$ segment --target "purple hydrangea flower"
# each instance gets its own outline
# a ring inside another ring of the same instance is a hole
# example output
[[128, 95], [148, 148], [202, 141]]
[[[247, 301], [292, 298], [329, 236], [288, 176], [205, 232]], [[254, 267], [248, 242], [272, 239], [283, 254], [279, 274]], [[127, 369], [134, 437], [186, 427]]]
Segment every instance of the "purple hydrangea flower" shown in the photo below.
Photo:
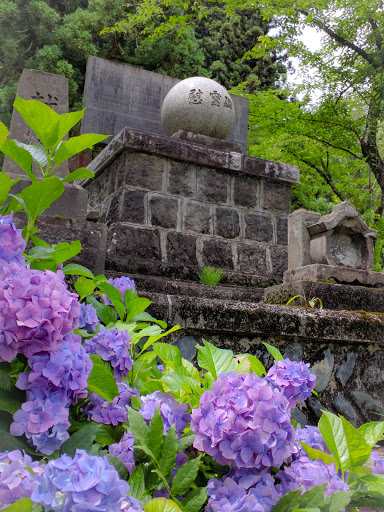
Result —
[[114, 426], [118, 425], [120, 423], [128, 421], [128, 415], [127, 406], [131, 406], [131, 395], [138, 397], [140, 396], [136, 389], [130, 388], [127, 382], [124, 381], [118, 384], [119, 395], [114, 398], [112, 402], [109, 402], [96, 394], [90, 392], [89, 396], [90, 404], [86, 407], [85, 411], [88, 415], [89, 419], [99, 423], [110, 424]]
[[127, 469], [131, 475], [135, 467], [135, 463], [133, 453], [133, 447], [135, 439], [131, 431], [126, 431], [121, 439], [118, 443], [111, 444], [108, 448], [109, 453], [117, 457], [124, 465]]
[[120, 511], [123, 512], [144, 512], [140, 501], [130, 496], [128, 496], [121, 502], [121, 506]]
[[[5, 269], [8, 265], [13, 264], [24, 267], [25, 265], [25, 257], [22, 255], [26, 244], [21, 234], [21, 230], [16, 229], [16, 227], [13, 222], [13, 214], [6, 216], [0, 216], [0, 277], [5, 271]], [[15, 265], [12, 270], [15, 270]]]
[[78, 322], [78, 328], [87, 330], [89, 332], [95, 332], [100, 322], [97, 316], [96, 310], [92, 304], [80, 303], [80, 316]]
[[29, 498], [37, 484], [35, 477], [26, 469], [27, 465], [36, 475], [42, 474], [43, 468], [38, 462], [33, 462], [30, 456], [23, 453], [18, 450], [0, 454], [0, 507], [4, 508], [23, 498]]
[[[112, 285], [119, 290], [120, 293], [122, 298], [122, 301], [125, 302], [125, 292], [130, 289], [136, 292], [135, 282], [128, 277], [124, 276], [116, 278], [112, 279], [112, 278], [108, 280], [108, 283]], [[105, 304], [108, 305], [112, 305], [112, 303], [104, 293], [103, 295], [103, 299]]]
[[80, 310], [80, 304], [77, 299], [77, 295], [69, 292], [64, 281], [64, 274], [60, 271], [56, 272], [24, 269], [20, 268], [20, 271], [0, 279], [0, 361], [10, 362], [19, 352], [29, 357], [38, 352], [54, 350], [58, 348], [64, 337], [72, 332], [77, 326]]
[[114, 375], [117, 381], [121, 381], [122, 377], [126, 377], [133, 364], [133, 360], [129, 352], [130, 344], [130, 336], [127, 330], [121, 331], [117, 329], [108, 330], [102, 325], [100, 332], [91, 338], [85, 340], [85, 348], [88, 353], [100, 355], [104, 361], [109, 361], [114, 369]]
[[67, 431], [70, 425], [68, 420], [69, 416], [68, 399], [64, 391], [58, 391], [52, 392], [48, 389], [41, 388], [37, 385], [27, 391], [27, 402], [23, 403], [21, 409], [15, 412], [14, 417], [14, 421], [10, 427], [10, 433], [15, 436], [20, 436], [24, 434], [32, 445], [39, 451], [47, 455], [52, 454], [55, 450], [59, 449], [61, 445], [69, 436]]
[[273, 365], [268, 372], [266, 379], [278, 387], [289, 401], [289, 407], [295, 407], [298, 401], [303, 401], [310, 396], [314, 387], [316, 376], [310, 373], [308, 368], [311, 365], [300, 362], [301, 363], [287, 359], [279, 361], [275, 361]]
[[298, 489], [303, 486], [302, 494], [312, 487], [327, 483], [325, 497], [337, 491], [349, 491], [349, 486], [337, 475], [335, 464], [326, 464], [320, 460], [310, 460], [307, 456], [303, 456], [288, 466], [284, 467], [284, 469], [278, 472], [275, 478], [282, 481], [276, 487], [277, 492], [282, 496], [291, 491]]
[[272, 467], [278, 467], [291, 456], [295, 450], [294, 439], [294, 429], [290, 421], [290, 412], [287, 400], [280, 391], [268, 385], [266, 381], [254, 374], [248, 375], [238, 375], [235, 371], [220, 375], [218, 380], [213, 383], [212, 391], [208, 390], [204, 392], [200, 400], [200, 408], [192, 410], [191, 428], [195, 435], [194, 447], [209, 454], [219, 463], [223, 465], [230, 463], [239, 468], [249, 468], [262, 469]]
[[[306, 426], [303, 428], [298, 424], [296, 428], [295, 436], [296, 440], [302, 442], [315, 449], [320, 450], [329, 454], [331, 454], [318, 428], [314, 426]], [[293, 454], [293, 460], [299, 459], [301, 457], [306, 455], [306, 453], [302, 446], [297, 442], [296, 444], [297, 448], [297, 452]]]
[[156, 391], [148, 395], [141, 397], [142, 403], [140, 413], [146, 421], [149, 424], [157, 408], [160, 407], [160, 413], [163, 420], [164, 434], [166, 434], [171, 426], [174, 424], [179, 437], [181, 437], [181, 433], [186, 427], [190, 420], [190, 414], [185, 412], [188, 408], [187, 404], [177, 402], [171, 393], [161, 393], [160, 391]]
[[57, 391], [63, 392], [67, 397], [68, 404], [75, 404], [79, 398], [84, 398], [88, 395], [87, 388], [87, 381], [92, 369], [92, 362], [88, 354], [81, 343], [81, 336], [71, 334], [65, 337], [58, 350], [54, 351], [38, 353], [30, 357], [28, 361], [31, 371], [20, 374], [16, 385], [20, 389], [26, 390], [36, 387], [43, 387], [52, 392]]
[[379, 454], [376, 452], [372, 451], [370, 458], [374, 461], [372, 469], [372, 473], [375, 474], [383, 474], [384, 476], [384, 458], [380, 458]]
[[239, 470], [226, 476], [221, 481], [214, 478], [210, 479], [207, 486], [208, 488], [209, 501], [205, 509], [206, 512], [229, 512], [233, 511], [250, 512], [270, 512], [280, 497], [275, 488], [275, 483], [273, 478], [270, 473], [266, 472], [259, 474], [252, 473], [248, 470]]
[[129, 490], [129, 485], [124, 481], [120, 479], [117, 472], [106, 457], [91, 456], [84, 450], [77, 450], [74, 459], [67, 455], [63, 455], [58, 459], [49, 461], [44, 468], [44, 473], [36, 478], [38, 484], [32, 493], [31, 499], [36, 503], [42, 504], [45, 512], [53, 510], [63, 512], [119, 512]]

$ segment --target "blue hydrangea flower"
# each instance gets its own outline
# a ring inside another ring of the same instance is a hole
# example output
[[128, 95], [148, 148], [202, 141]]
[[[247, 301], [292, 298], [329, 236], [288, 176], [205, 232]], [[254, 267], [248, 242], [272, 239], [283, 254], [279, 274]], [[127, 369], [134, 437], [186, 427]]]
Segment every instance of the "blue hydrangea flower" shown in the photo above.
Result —
[[302, 456], [284, 469], [278, 472], [275, 478], [281, 481], [276, 487], [277, 492], [282, 496], [291, 491], [298, 489], [303, 486], [302, 494], [312, 487], [327, 483], [325, 497], [337, 491], [349, 491], [349, 486], [337, 475], [335, 464], [326, 464], [320, 460], [311, 460], [306, 456]]
[[121, 506], [120, 511], [123, 512], [144, 512], [140, 501], [130, 496], [128, 496], [121, 502]]
[[131, 475], [135, 468], [135, 464], [133, 452], [133, 447], [135, 439], [131, 431], [126, 431], [121, 439], [118, 443], [111, 444], [108, 448], [109, 453], [117, 457], [122, 462]]
[[290, 421], [290, 412], [287, 400], [280, 391], [268, 385], [266, 381], [254, 374], [248, 375], [238, 375], [235, 371], [220, 375], [218, 380], [213, 383], [212, 391], [208, 390], [204, 392], [200, 400], [200, 408], [192, 410], [191, 428], [195, 435], [194, 447], [209, 454], [220, 464], [225, 465], [230, 463], [239, 468], [253, 468], [261, 470], [272, 466], [278, 467], [291, 456], [296, 449], [294, 442], [294, 429]]
[[275, 361], [274, 364], [267, 373], [266, 379], [278, 387], [289, 401], [289, 407], [295, 407], [298, 401], [303, 401], [310, 396], [314, 387], [316, 376], [310, 373], [308, 368], [311, 365], [300, 362], [301, 363], [287, 359], [279, 361]]
[[[122, 301], [125, 302], [125, 292], [129, 289], [133, 290], [135, 293], [136, 291], [135, 281], [126, 276], [116, 278], [112, 279], [112, 278], [108, 280], [108, 283], [112, 285], [119, 290], [120, 293], [122, 298]], [[105, 304], [108, 305], [112, 305], [112, 303], [104, 293], [103, 295], [103, 299]]]
[[373, 451], [372, 452], [370, 458], [373, 462], [372, 473], [375, 474], [380, 474], [384, 475], [384, 458], [380, 458], [377, 452]]
[[[21, 230], [18, 230], [13, 222], [13, 214], [6, 216], [0, 216], [0, 277], [4, 274], [7, 267], [11, 264], [15, 264], [22, 267], [25, 267], [25, 257], [22, 255], [26, 245], [21, 233]], [[17, 266], [14, 266], [12, 270], [16, 270]]]
[[137, 390], [129, 387], [128, 382], [124, 381], [118, 384], [119, 395], [114, 398], [112, 402], [106, 400], [94, 393], [89, 393], [89, 404], [85, 409], [89, 419], [99, 423], [110, 424], [114, 426], [118, 425], [120, 423], [128, 421], [128, 417], [127, 406], [131, 406], [131, 395], [138, 397], [140, 396]]
[[158, 390], [153, 393], [141, 397], [142, 403], [140, 413], [146, 421], [149, 424], [157, 408], [160, 407], [160, 413], [163, 420], [164, 434], [166, 434], [171, 426], [174, 425], [180, 438], [182, 432], [186, 427], [190, 420], [190, 414], [185, 412], [188, 408], [187, 404], [177, 402], [171, 393], [162, 393]]
[[127, 496], [129, 485], [124, 481], [120, 479], [117, 472], [106, 457], [91, 456], [84, 450], [77, 450], [73, 458], [67, 455], [63, 455], [57, 459], [49, 461], [44, 468], [44, 473], [36, 477], [37, 486], [32, 493], [31, 498], [34, 502], [42, 505], [45, 512], [53, 511], [58, 512], [120, 512], [123, 501]]
[[102, 325], [100, 332], [91, 338], [85, 340], [85, 348], [88, 353], [100, 355], [104, 361], [109, 361], [114, 369], [114, 375], [117, 381], [120, 382], [122, 378], [127, 376], [133, 365], [133, 360], [129, 352], [130, 344], [130, 336], [127, 330], [121, 331], [117, 329], [108, 330]]
[[237, 470], [227, 475], [220, 480], [214, 478], [210, 479], [207, 486], [209, 499], [208, 503], [205, 509], [206, 512], [229, 512], [233, 511], [250, 512], [270, 512], [280, 497], [275, 488], [275, 482], [270, 473], [266, 472], [257, 474], [250, 471], [252, 470]]
[[[314, 426], [306, 426], [303, 428], [298, 424], [296, 428], [295, 436], [297, 440], [306, 444], [312, 448], [331, 454], [318, 428]], [[304, 450], [298, 442], [298, 453], [294, 455], [296, 459], [306, 455]]]
[[100, 323], [95, 309], [93, 305], [89, 304], [81, 303], [80, 306], [80, 316], [78, 322], [78, 328], [87, 330], [89, 332], [96, 332], [97, 327]]
[[30, 456], [18, 450], [5, 453], [0, 453], [0, 507], [5, 508], [15, 502], [23, 498], [29, 498], [37, 484], [35, 477], [25, 468], [28, 467], [37, 475], [42, 473], [43, 467], [37, 462], [33, 462]]

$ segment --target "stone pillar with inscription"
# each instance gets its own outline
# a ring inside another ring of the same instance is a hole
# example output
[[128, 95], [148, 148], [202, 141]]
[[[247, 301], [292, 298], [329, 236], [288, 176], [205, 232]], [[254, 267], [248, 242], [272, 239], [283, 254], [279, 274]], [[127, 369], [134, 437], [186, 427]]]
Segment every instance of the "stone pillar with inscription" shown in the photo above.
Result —
[[[26, 100], [33, 99], [44, 103], [54, 109], [59, 114], [67, 113], [69, 108], [68, 101], [68, 82], [67, 78], [54, 74], [48, 73], [33, 69], [24, 69], [21, 75], [17, 89], [17, 95]], [[9, 139], [15, 139], [26, 144], [33, 144], [39, 142], [37, 137], [31, 129], [27, 125], [18, 112], [14, 109], [12, 115]], [[21, 170], [19, 166], [10, 159], [5, 157], [3, 167], [8, 174], [15, 176], [21, 176], [25, 177], [25, 173]], [[65, 162], [58, 167], [58, 176], [65, 176], [68, 172], [68, 162]], [[39, 177], [40, 172], [37, 166], [34, 166], [34, 173]]]

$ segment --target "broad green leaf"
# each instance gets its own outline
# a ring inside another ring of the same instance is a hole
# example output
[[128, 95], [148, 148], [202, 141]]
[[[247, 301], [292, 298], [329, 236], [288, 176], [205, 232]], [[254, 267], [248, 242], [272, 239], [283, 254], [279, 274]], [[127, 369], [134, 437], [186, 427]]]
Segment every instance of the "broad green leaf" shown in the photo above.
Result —
[[93, 280], [87, 278], [83, 276], [82, 276], [75, 282], [74, 286], [80, 297], [80, 300], [92, 294], [96, 287]]
[[342, 417], [341, 416], [347, 446], [345, 448], [345, 454], [340, 454], [341, 462], [345, 461], [345, 467], [355, 468], [356, 467], [361, 466], [367, 462], [371, 453], [371, 448], [365, 441], [363, 437], [354, 426]]
[[176, 369], [182, 366], [180, 350], [176, 347], [166, 343], [158, 342], [153, 345], [153, 350], [162, 361], [167, 365], [174, 369]]
[[205, 502], [207, 497], [207, 488], [198, 488], [193, 490], [185, 496], [181, 502], [182, 507], [185, 512], [199, 512], [199, 511]]
[[159, 457], [161, 452], [161, 448], [163, 443], [163, 421], [160, 412], [159, 406], [156, 410], [154, 415], [151, 420], [146, 436], [146, 444], [149, 448], [153, 455], [156, 461]]
[[4, 512], [30, 512], [34, 509], [34, 505], [33, 501], [29, 498], [24, 498], [20, 500], [19, 500], [8, 507], [4, 509], [1, 510]]
[[[12, 383], [12, 381], [8, 374], [9, 373], [0, 367], [0, 388], [2, 388], [6, 390], [11, 390], [13, 386]], [[6, 363], [0, 363], [0, 365], [4, 364], [8, 364]]]
[[108, 445], [118, 443], [121, 439], [124, 433], [124, 430], [121, 424], [116, 426], [103, 424], [100, 424], [100, 427], [97, 433], [95, 440], [96, 442], [104, 445]]
[[283, 360], [283, 357], [280, 351], [276, 348], [265, 342], [263, 342], [264, 346], [267, 348], [268, 352], [272, 355], [273, 359], [277, 361], [282, 360]]
[[289, 492], [282, 497], [274, 506], [270, 512], [292, 512], [297, 506], [299, 502], [301, 493], [302, 487], [294, 491]]
[[177, 393], [180, 389], [182, 389], [185, 384], [185, 380], [184, 380], [183, 376], [176, 372], [168, 372], [161, 377], [161, 381], [165, 383], [165, 384], [173, 393]]
[[8, 193], [10, 192], [12, 184], [11, 178], [3, 172], [0, 173], [0, 205], [4, 203], [7, 199], [8, 197]]
[[138, 298], [138, 294], [132, 289], [128, 289], [125, 291], [124, 300], [126, 307], [127, 307], [130, 302]]
[[17, 197], [22, 199], [29, 213], [30, 218], [34, 220], [41, 214], [50, 207], [52, 203], [62, 195], [64, 191], [64, 186], [58, 177], [54, 176], [52, 177], [38, 181], [25, 188]]
[[304, 450], [310, 458], [310, 459], [314, 460], [319, 459], [323, 461], [327, 464], [329, 464], [334, 463], [338, 470], [338, 466], [336, 460], [332, 456], [327, 453], [317, 449], [315, 449], [306, 444], [302, 442], [300, 442], [300, 443]]
[[79, 430], [72, 434], [62, 445], [60, 449], [60, 453], [65, 453], [73, 457], [77, 449], [81, 449], [88, 450], [96, 438], [98, 431], [101, 426], [102, 425], [98, 423], [93, 422], [89, 423], [85, 423], [83, 427]]
[[85, 109], [74, 112], [66, 113], [59, 115], [59, 125], [57, 135], [57, 143], [61, 141], [70, 130], [72, 128], [83, 118]]
[[25, 100], [19, 97], [17, 97], [14, 103], [14, 107], [20, 114], [29, 126], [34, 132], [46, 148], [52, 148], [57, 145], [58, 141], [59, 115], [52, 109], [40, 101], [32, 100]]
[[204, 347], [197, 346], [198, 352], [198, 363], [200, 367], [205, 369], [212, 373], [214, 379], [216, 380], [219, 374], [228, 372], [235, 369], [235, 364], [233, 360], [233, 353], [231, 350], [221, 349], [216, 347], [203, 339]]
[[198, 472], [200, 461], [200, 456], [185, 463], [177, 472], [175, 476], [172, 481], [172, 485], [171, 489], [174, 496], [178, 495], [182, 495], [186, 493], [190, 489], [196, 478]]
[[168, 479], [175, 464], [176, 456], [178, 452], [178, 443], [177, 434], [174, 424], [168, 431], [164, 438], [161, 454], [159, 461], [159, 468], [162, 473]]
[[365, 475], [361, 477], [359, 481], [362, 482], [367, 485], [370, 492], [374, 491], [378, 494], [380, 495], [384, 495], [384, 474], [373, 474], [369, 475]]
[[[47, 244], [40, 244], [36, 246], [31, 249], [27, 256], [27, 261], [36, 261], [41, 260], [52, 259], [57, 267], [64, 262], [70, 259], [75, 256], [81, 252], [81, 245], [80, 241], [75, 241], [70, 243], [64, 242], [55, 245], [51, 247]], [[33, 268], [39, 268], [38, 266]]]
[[251, 369], [251, 365], [250, 362], [246, 356], [241, 355], [234, 358], [235, 365], [235, 371], [239, 374], [243, 375], [247, 374], [252, 373]]
[[355, 493], [352, 498], [349, 505], [350, 506], [349, 510], [353, 511], [358, 510], [380, 510], [384, 509], [384, 495], [378, 495], [366, 493], [364, 495], [360, 495]]
[[319, 486], [315, 486], [307, 490], [304, 494], [300, 496], [300, 500], [297, 504], [297, 506], [304, 509], [308, 509], [311, 507], [318, 507], [322, 503], [327, 485], [327, 483]]
[[[177, 325], [172, 327], [172, 328], [165, 332], [161, 332], [155, 335], [151, 335], [146, 342], [142, 350], [143, 351], [150, 347], [151, 346], [160, 339], [167, 336], [173, 332], [174, 332], [180, 329], [180, 326]], [[158, 327], [156, 326], [149, 326], [152, 327]], [[142, 334], [141, 332], [141, 336], [142, 338]]]
[[360, 434], [364, 437], [365, 441], [371, 448], [382, 438], [384, 431], [384, 422], [371, 422], [362, 425], [358, 430]]
[[164, 498], [153, 498], [145, 505], [144, 510], [146, 512], [182, 512], [182, 510], [174, 501]]
[[9, 131], [7, 127], [1, 122], [0, 123], [0, 149], [2, 145], [7, 138], [10, 132]]
[[99, 302], [96, 298], [89, 294], [86, 298], [87, 304], [92, 304], [96, 311], [97, 315], [99, 319], [104, 325], [108, 325], [110, 323], [115, 323], [117, 319], [117, 314], [115, 309], [111, 306], [107, 306]]
[[138, 411], [140, 410], [142, 405], [142, 401], [140, 397], [137, 397], [133, 395], [131, 395], [131, 402], [132, 408]]
[[71, 138], [61, 143], [54, 156], [55, 166], [57, 166], [64, 161], [86, 149], [90, 149], [96, 144], [104, 140], [109, 137], [109, 135], [91, 134], [84, 134], [79, 136]]
[[13, 415], [17, 410], [21, 408], [22, 403], [15, 399], [15, 394], [11, 391], [7, 391], [6, 389], [0, 388], [0, 409], [1, 411], [5, 411]]
[[108, 460], [115, 468], [119, 475], [120, 479], [125, 480], [125, 481], [129, 478], [129, 473], [127, 469], [121, 460], [115, 456], [110, 454], [107, 455]]
[[142, 466], [137, 466], [134, 470], [129, 478], [128, 483], [130, 488], [129, 494], [136, 499], [140, 500], [141, 496], [146, 492], [145, 484], [144, 473]]
[[32, 157], [29, 152], [24, 149], [20, 147], [12, 140], [5, 140], [0, 148], [1, 152], [7, 156], [23, 169], [26, 173], [32, 182], [36, 182], [36, 178], [32, 170]]
[[93, 367], [87, 383], [88, 389], [91, 392], [95, 393], [110, 402], [119, 394], [117, 386], [110, 363], [103, 361], [101, 357], [92, 353], [90, 357], [93, 363]]
[[[134, 316], [131, 320], [132, 321], [139, 321], [152, 322], [158, 324], [162, 329], [166, 329], [167, 327], [167, 323], [161, 320], [156, 319], [146, 312], [142, 312]], [[127, 305], [127, 300], [126, 303]]]
[[94, 279], [94, 275], [91, 270], [81, 265], [77, 264], [67, 264], [62, 268], [62, 272], [66, 275], [77, 275], [87, 277], [91, 279]]
[[320, 507], [322, 511], [327, 512], [343, 512], [347, 506], [350, 502], [353, 495], [352, 491], [338, 491], [331, 494], [326, 498], [325, 497], [321, 507]]
[[248, 354], [247, 357], [251, 365], [251, 370], [259, 376], [262, 376], [267, 374], [266, 370], [264, 366], [259, 359], [252, 355]]
[[65, 182], [69, 182], [79, 180], [81, 179], [92, 178], [94, 177], [94, 173], [90, 170], [86, 168], [78, 168], [78, 169], [70, 173], [61, 181]]
[[128, 413], [129, 425], [128, 429], [131, 431], [135, 438], [135, 440], [139, 442], [142, 446], [146, 446], [146, 442], [148, 427], [145, 421], [140, 413], [129, 407], [128, 408]]
[[30, 239], [33, 243], [35, 247], [39, 247], [40, 246], [48, 248], [51, 248], [50, 245], [43, 240], [34, 235], [30, 235]]
[[193, 433], [192, 433], [182, 437], [182, 438], [178, 443], [178, 451], [183, 451], [193, 444], [194, 440], [195, 437]]
[[152, 302], [148, 299], [144, 298], [137, 298], [135, 299], [130, 301], [127, 305], [127, 321], [131, 321], [133, 318], [139, 314], [144, 312]]
[[106, 282], [101, 282], [97, 285], [101, 291], [105, 293], [108, 298], [112, 303], [116, 309], [121, 320], [123, 320], [125, 316], [126, 310], [121, 297], [120, 291], [112, 285]]
[[14, 139], [16, 145], [28, 151], [32, 158], [33, 162], [34, 162], [41, 167], [46, 167], [48, 163], [48, 159], [46, 151], [44, 147], [39, 144], [33, 144], [31, 145], [25, 144]]

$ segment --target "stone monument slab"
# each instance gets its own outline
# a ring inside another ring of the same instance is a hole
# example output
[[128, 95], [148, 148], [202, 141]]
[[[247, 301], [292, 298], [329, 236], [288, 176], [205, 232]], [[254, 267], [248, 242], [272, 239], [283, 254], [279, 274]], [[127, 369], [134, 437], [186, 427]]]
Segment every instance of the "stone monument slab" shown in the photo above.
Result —
[[[44, 103], [54, 109], [59, 115], [68, 112], [68, 79], [61, 76], [33, 69], [24, 69], [20, 78], [17, 89], [17, 95], [26, 100], [33, 99]], [[37, 137], [31, 129], [27, 125], [18, 112], [14, 109], [12, 115], [9, 138], [17, 140], [26, 144], [33, 144], [39, 142]], [[3, 167], [8, 174], [19, 176], [26, 176], [23, 170], [15, 163], [10, 159], [5, 157]], [[58, 175], [65, 176], [68, 172], [68, 162], [64, 162], [58, 168]], [[41, 173], [38, 167], [34, 165], [34, 173], [39, 177]]]
[[[112, 136], [104, 142], [109, 143], [112, 137], [116, 135], [125, 127], [158, 135], [166, 136], [161, 123], [161, 109], [163, 101], [168, 92], [180, 80], [142, 69], [96, 57], [89, 57], [87, 67], [84, 94], [84, 107], [87, 107], [82, 122], [81, 133], [104, 133]], [[239, 96], [231, 95], [236, 115], [234, 127], [227, 141], [241, 144], [243, 153], [246, 153], [248, 124], [249, 100]]]

